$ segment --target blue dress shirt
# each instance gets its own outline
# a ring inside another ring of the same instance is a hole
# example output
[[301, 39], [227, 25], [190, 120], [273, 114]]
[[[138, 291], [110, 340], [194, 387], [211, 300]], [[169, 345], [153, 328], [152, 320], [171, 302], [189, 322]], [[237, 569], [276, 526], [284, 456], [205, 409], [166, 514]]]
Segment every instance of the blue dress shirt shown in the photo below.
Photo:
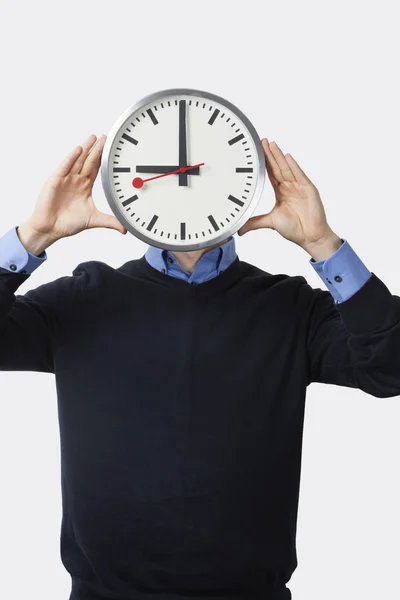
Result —
[[[346, 240], [342, 239], [342, 244], [337, 251], [325, 260], [315, 261], [311, 258], [308, 262], [318, 274], [334, 298], [335, 304], [345, 301], [361, 288], [370, 277], [371, 273], [364, 264]], [[193, 273], [185, 271], [171, 252], [167, 250], [149, 246], [145, 254], [146, 260], [155, 268], [169, 275], [183, 279], [192, 284], [202, 283], [218, 275], [230, 265], [236, 257], [235, 241], [232, 235], [228, 241], [218, 247], [204, 253], [197, 263]], [[39, 256], [35, 256], [26, 250], [19, 239], [17, 232], [17, 226], [13, 228], [0, 238], [0, 267], [15, 272], [30, 274], [47, 259], [47, 254], [44, 250]]]
[[30, 274], [41, 264], [48, 258], [45, 250], [38, 256], [36, 256], [27, 251], [19, 239], [17, 232], [17, 227], [14, 227], [0, 238], [0, 267], [15, 272]]
[[170, 275], [183, 279], [192, 284], [202, 283], [218, 275], [230, 265], [236, 257], [235, 241], [232, 235], [225, 243], [218, 247], [204, 253], [196, 265], [193, 273], [183, 270], [175, 256], [169, 250], [149, 246], [145, 254], [146, 261], [158, 270]]

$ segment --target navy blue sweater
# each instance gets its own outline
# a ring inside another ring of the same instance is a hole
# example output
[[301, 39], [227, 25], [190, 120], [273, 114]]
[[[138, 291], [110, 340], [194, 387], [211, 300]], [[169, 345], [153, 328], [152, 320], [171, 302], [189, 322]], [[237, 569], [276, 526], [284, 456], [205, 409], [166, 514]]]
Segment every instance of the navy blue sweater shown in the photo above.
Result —
[[61, 558], [72, 579], [71, 600], [203, 600], [280, 600], [292, 598], [287, 583], [297, 565], [295, 542], [306, 387], [316, 381], [361, 389], [378, 398], [400, 395], [400, 301], [375, 274], [350, 298], [336, 306], [329, 291], [311, 288], [303, 276], [268, 273], [237, 258], [221, 275], [196, 286], [158, 271], [142, 257], [115, 268], [97, 260], [80, 263], [71, 274], [16, 296], [17, 287], [30, 276], [0, 270], [0, 369], [48, 372], [55, 375], [60, 430], [62, 503]]

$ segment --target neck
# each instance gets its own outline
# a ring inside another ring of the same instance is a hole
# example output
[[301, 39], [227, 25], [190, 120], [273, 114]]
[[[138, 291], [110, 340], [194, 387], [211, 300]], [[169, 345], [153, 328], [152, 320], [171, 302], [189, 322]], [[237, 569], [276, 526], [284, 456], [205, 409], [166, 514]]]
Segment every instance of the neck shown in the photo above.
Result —
[[186, 271], [192, 273], [201, 257], [206, 253], [226, 243], [228, 240], [222, 242], [206, 248], [201, 250], [185, 252], [177, 252], [171, 251], [171, 253], [178, 261], [181, 267]]

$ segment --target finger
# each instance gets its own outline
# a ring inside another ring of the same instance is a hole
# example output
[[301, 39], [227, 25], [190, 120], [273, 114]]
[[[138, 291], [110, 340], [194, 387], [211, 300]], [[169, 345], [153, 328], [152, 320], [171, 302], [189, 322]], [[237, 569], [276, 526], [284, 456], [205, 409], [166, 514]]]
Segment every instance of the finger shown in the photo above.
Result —
[[305, 173], [300, 167], [294, 158], [288, 153], [287, 155], [286, 153], [286, 158], [295, 177], [297, 182], [300, 184], [312, 184], [311, 180], [308, 177]]
[[272, 184], [275, 185], [279, 182], [283, 182], [284, 180], [278, 164], [270, 149], [270, 146], [267, 138], [263, 138], [262, 143], [263, 148], [266, 162], [266, 167]]
[[126, 235], [127, 230], [118, 220], [115, 216], [104, 213], [97, 211], [91, 220], [88, 228], [108, 228], [117, 230]]
[[70, 172], [74, 174], [78, 174], [79, 173], [90, 150], [96, 141], [97, 137], [92, 133], [82, 144], [83, 151], [76, 161], [72, 168]]
[[284, 155], [279, 147], [275, 142], [271, 142], [270, 149], [279, 166], [280, 171], [283, 177], [284, 181], [295, 181], [295, 177], [291, 170], [290, 166], [287, 161]]
[[90, 178], [94, 183], [101, 164], [101, 158], [105, 143], [106, 139], [106, 135], [102, 134], [90, 151], [85, 160], [82, 168], [80, 174]]
[[67, 156], [60, 164], [57, 168], [54, 173], [55, 176], [62, 177], [66, 176], [83, 150], [81, 146], [76, 146]]
[[263, 228], [267, 228], [274, 229], [271, 216], [271, 212], [262, 215], [258, 215], [250, 218], [238, 231], [239, 237], [248, 231]]
[[[264, 149], [265, 166], [271, 183], [274, 188], [278, 185], [278, 181], [274, 175], [272, 168], [268, 160]], [[264, 147], [264, 140], [262, 140], [262, 144]]]

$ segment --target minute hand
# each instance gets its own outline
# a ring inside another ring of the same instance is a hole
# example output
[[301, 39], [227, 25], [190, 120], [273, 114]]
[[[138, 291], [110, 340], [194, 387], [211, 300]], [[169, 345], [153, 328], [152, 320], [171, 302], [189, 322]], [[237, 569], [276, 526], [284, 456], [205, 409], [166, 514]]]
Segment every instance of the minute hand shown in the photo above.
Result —
[[[186, 100], [180, 100], [179, 103], [179, 163], [180, 167], [187, 167], [187, 150], [186, 127]], [[187, 172], [179, 173], [179, 186], [188, 186]]]

